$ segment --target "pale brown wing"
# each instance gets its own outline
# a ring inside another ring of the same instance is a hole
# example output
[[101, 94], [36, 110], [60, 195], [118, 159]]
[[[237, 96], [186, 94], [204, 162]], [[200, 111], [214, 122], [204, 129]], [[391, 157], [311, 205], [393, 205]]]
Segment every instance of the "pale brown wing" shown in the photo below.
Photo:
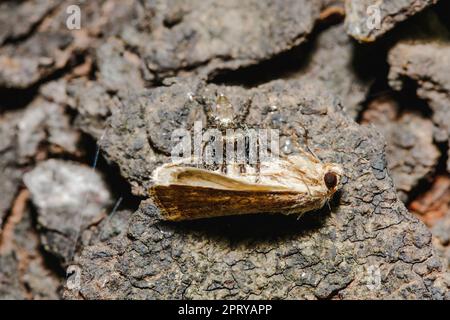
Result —
[[244, 180], [226, 176], [226, 175], [198, 168], [175, 165], [169, 165], [169, 166], [158, 168], [158, 173], [154, 179], [155, 185], [182, 185], [194, 187], [196, 186], [213, 188], [218, 189], [227, 190], [276, 191], [289, 190], [286, 187], [266, 184], [267, 185], [252, 183]]
[[299, 214], [322, 207], [325, 202], [324, 197], [313, 197], [310, 193], [291, 190], [284, 187], [267, 185], [260, 185], [251, 183], [206, 170], [175, 165], [169, 165], [159, 168], [154, 178], [156, 183], [150, 190], [151, 196], [161, 210], [162, 218], [173, 221], [242, 214], [268, 213]]
[[299, 194], [298, 192], [286, 191], [262, 191], [240, 190], [228, 190], [180, 185], [163, 186], [157, 185], [151, 188], [151, 195], [161, 211], [163, 219], [175, 221], [196, 219], [210, 217], [244, 214], [267, 213], [299, 214], [322, 207], [324, 203], [322, 198], [312, 198], [307, 194]]

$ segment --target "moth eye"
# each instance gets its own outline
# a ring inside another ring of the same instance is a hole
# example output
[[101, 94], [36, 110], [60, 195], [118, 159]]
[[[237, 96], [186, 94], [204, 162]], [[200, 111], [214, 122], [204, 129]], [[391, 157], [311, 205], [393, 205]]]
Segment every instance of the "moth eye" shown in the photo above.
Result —
[[324, 182], [328, 189], [330, 189], [334, 188], [337, 184], [337, 177], [335, 173], [333, 172], [327, 172], [324, 177]]

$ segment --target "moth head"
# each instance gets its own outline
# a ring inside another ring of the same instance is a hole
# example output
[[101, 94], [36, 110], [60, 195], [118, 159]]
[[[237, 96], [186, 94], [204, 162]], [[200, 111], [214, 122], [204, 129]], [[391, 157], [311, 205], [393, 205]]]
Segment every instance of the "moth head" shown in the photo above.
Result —
[[326, 164], [325, 167], [323, 179], [325, 185], [329, 191], [331, 193], [332, 193], [336, 192], [340, 185], [341, 179], [343, 174], [343, 170], [341, 166], [336, 164]]

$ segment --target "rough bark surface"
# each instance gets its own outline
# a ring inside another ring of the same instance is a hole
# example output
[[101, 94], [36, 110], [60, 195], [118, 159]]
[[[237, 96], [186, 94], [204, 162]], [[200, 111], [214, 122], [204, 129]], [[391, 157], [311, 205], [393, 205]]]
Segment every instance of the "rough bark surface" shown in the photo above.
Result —
[[0, 228], [3, 223], [3, 221], [22, 182], [22, 175], [36, 159], [43, 156], [42, 144], [47, 144], [49, 148], [48, 152], [62, 152], [75, 153], [77, 150], [77, 144], [79, 140], [79, 131], [71, 126], [69, 117], [66, 113], [64, 107], [38, 96], [37, 98], [30, 102], [24, 110], [14, 111], [8, 111], [2, 114], [0, 118], [0, 163], [2, 184], [0, 185], [0, 189], [2, 196], [0, 200]]
[[448, 268], [450, 265], [450, 210], [448, 210], [444, 217], [438, 220], [432, 228], [432, 230], [434, 237], [434, 243], [437, 249], [437, 252], [443, 257]]
[[[373, 76], [363, 70], [372, 64], [375, 64], [373, 60], [367, 61], [366, 51], [356, 47], [354, 43], [345, 32], [344, 26], [341, 24], [329, 28], [323, 31], [318, 37], [313, 45], [314, 49], [306, 56], [310, 58], [299, 71], [294, 72], [287, 78], [300, 83], [304, 83], [312, 80], [316, 80], [322, 82], [323, 87], [327, 89], [340, 99], [346, 112], [353, 117], [356, 118], [368, 93], [370, 85], [373, 81]], [[305, 59], [305, 55], [299, 55], [299, 59]]]
[[[132, 215], [126, 234], [84, 248], [78, 262], [81, 267], [81, 284], [79, 290], [66, 290], [66, 297], [75, 298], [304, 298], [407, 298], [443, 299], [448, 292], [446, 280], [441, 272], [442, 264], [431, 245], [431, 233], [422, 223], [409, 214], [397, 197], [391, 178], [387, 174], [383, 137], [373, 129], [361, 127], [346, 116], [333, 97], [322, 92], [316, 84], [301, 86], [278, 81], [250, 90], [234, 87], [175, 84], [169, 87], [153, 89], [144, 94], [145, 99], [133, 98], [113, 113], [110, 127], [102, 143], [108, 158], [118, 163], [122, 173], [133, 184], [135, 193], [143, 195], [150, 184], [149, 175], [155, 166], [169, 160], [163, 149], [166, 130], [189, 126], [191, 119], [202, 119], [204, 109], [209, 107], [217, 93], [224, 93], [230, 98], [238, 114], [245, 101], [251, 98], [252, 102], [244, 123], [279, 127], [287, 139], [295, 139], [289, 128], [299, 131], [302, 127], [308, 129], [308, 146], [323, 160], [341, 163], [345, 169], [344, 187], [328, 209], [312, 213], [299, 220], [281, 215], [218, 218], [185, 223], [168, 223], [159, 220], [158, 208], [150, 201], [142, 202], [139, 210]], [[191, 97], [201, 96], [204, 105]], [[373, 274], [374, 270], [378, 270], [380, 278]]]
[[30, 192], [32, 199], [38, 210], [37, 221], [41, 230], [42, 245], [50, 252], [65, 262], [71, 261], [80, 233], [90, 225], [100, 221], [105, 213], [105, 208], [111, 204], [111, 196], [100, 175], [91, 168], [70, 162], [51, 159], [41, 163], [25, 175], [23, 179], [26, 186]]
[[437, 0], [407, 0], [387, 1], [383, 0], [379, 1], [371, 0], [350, 0], [346, 2], [346, 19], [345, 21], [348, 34], [361, 42], [372, 42], [390, 30], [400, 22], [416, 14], [432, 4], [437, 3]]
[[[383, 40], [366, 46], [352, 40], [373, 41], [393, 27], [436, 1], [430, 0], [381, 1], [381, 29], [364, 30], [367, 1], [351, 1], [333, 0], [244, 1], [196, 0], [115, 0], [81, 1], [31, 0], [27, 1], [0, 1], [0, 242], [0, 299], [187, 298], [323, 299], [378, 298], [450, 299], [447, 268], [449, 254], [447, 157], [449, 88], [448, 81], [448, 6], [443, 1], [412, 19]], [[206, 114], [220, 92], [228, 96], [242, 125], [280, 128], [282, 151], [287, 154], [296, 153], [296, 143], [306, 146], [323, 160], [341, 163], [345, 169], [344, 187], [327, 207], [298, 219], [280, 214], [226, 217], [179, 223], [161, 222], [158, 209], [147, 196], [154, 168], [170, 160], [173, 130], [181, 128], [190, 129], [196, 119], [206, 125]], [[388, 89], [387, 81], [402, 93], [388, 93], [392, 96], [409, 95], [411, 104], [401, 105], [401, 112], [377, 110], [378, 96]], [[71, 30], [66, 26], [69, 5], [81, 7], [81, 30]], [[444, 22], [438, 29], [429, 28], [434, 38], [421, 35], [422, 22], [436, 23], [438, 15]], [[417, 112], [415, 103], [433, 111]], [[407, 211], [401, 199], [423, 222]], [[354, 119], [373, 124], [360, 126]], [[347, 10], [347, 25], [341, 23]], [[418, 89], [409, 87], [412, 78]]]
[[[389, 80], [392, 87], [397, 90], [401, 90], [403, 86], [404, 80], [409, 78], [417, 84], [417, 95], [421, 98], [427, 101], [433, 112], [433, 120], [436, 126], [435, 131], [435, 140], [442, 142], [449, 141], [450, 135], [450, 46], [446, 40], [438, 40], [414, 42], [409, 40], [399, 43], [390, 51], [388, 59], [390, 65]], [[450, 156], [447, 163], [447, 168], [450, 172]]]
[[26, 208], [26, 202], [28, 195], [27, 191], [23, 191], [16, 202], [14, 207], [13, 218], [9, 225], [5, 227], [0, 248], [0, 300], [21, 299], [58, 299], [62, 288], [61, 283], [62, 279], [52, 271], [47, 264], [42, 254], [40, 246], [39, 236], [33, 225], [33, 216], [28, 208]]
[[392, 177], [400, 198], [404, 202], [408, 202], [408, 193], [422, 181], [430, 176], [434, 171], [440, 156], [440, 152], [433, 142], [433, 122], [427, 119], [417, 112], [408, 111], [400, 113], [399, 106], [393, 98], [387, 97], [382, 97], [372, 101], [364, 112], [362, 119], [362, 123], [371, 124], [375, 125], [378, 131], [382, 132], [387, 142], [386, 152], [389, 171]]
[[17, 157], [16, 140], [17, 142], [16, 133], [16, 128], [17, 122], [21, 115], [21, 112], [12, 112], [5, 115], [0, 118], [0, 151], [1, 155], [0, 160], [0, 178], [3, 182], [0, 186], [0, 191], [2, 195], [0, 198], [0, 227], [2, 227], [4, 220], [8, 213], [14, 198], [18, 190], [21, 180], [22, 172], [21, 168], [17, 166], [16, 161]]
[[5, 1], [0, 4], [0, 45], [7, 41], [16, 41], [22, 37], [26, 37], [45, 17], [56, 5], [58, 1], [52, 0], [34, 0], [30, 1], [23, 3], [12, 1]]
[[319, 18], [322, 1], [292, 0], [280, 2], [253, 0], [244, 2], [235, 0], [225, 2], [216, 0], [202, 0], [190, 1], [174, 0], [172, 1], [145, 1], [143, 11], [152, 15], [150, 20], [144, 15], [138, 18], [137, 25], [143, 30], [128, 28], [124, 31], [128, 45], [137, 47], [148, 71], [148, 80], [152, 81], [174, 75], [180, 70], [188, 71], [195, 69], [195, 73], [206, 75], [218, 69], [235, 69], [253, 64], [269, 58], [280, 52], [288, 50], [305, 41], [308, 34], [312, 31], [315, 21]]

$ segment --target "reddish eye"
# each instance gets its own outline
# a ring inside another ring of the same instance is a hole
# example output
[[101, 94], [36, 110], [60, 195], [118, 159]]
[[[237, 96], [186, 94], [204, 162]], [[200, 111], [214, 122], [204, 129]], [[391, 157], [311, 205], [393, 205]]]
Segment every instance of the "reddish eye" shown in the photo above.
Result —
[[327, 172], [324, 177], [324, 182], [328, 189], [332, 189], [332, 188], [336, 187], [337, 183], [337, 177], [335, 173], [331, 172]]

